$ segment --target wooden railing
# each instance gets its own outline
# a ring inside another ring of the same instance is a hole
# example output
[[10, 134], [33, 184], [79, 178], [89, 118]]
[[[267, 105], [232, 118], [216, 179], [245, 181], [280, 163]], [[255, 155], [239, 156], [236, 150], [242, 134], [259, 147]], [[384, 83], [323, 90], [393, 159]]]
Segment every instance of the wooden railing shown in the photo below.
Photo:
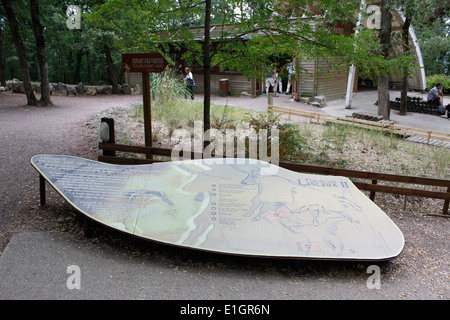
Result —
[[281, 113], [287, 115], [290, 121], [292, 116], [296, 116], [303, 117], [309, 120], [310, 123], [319, 123], [332, 122], [342, 124], [369, 129], [374, 129], [394, 134], [405, 136], [412, 136], [426, 139], [427, 144], [430, 144], [431, 140], [436, 140], [450, 143], [450, 133], [446, 133], [435, 131], [412, 128], [393, 124], [388, 124], [347, 117], [343, 117], [322, 113], [313, 112], [290, 108], [271, 105], [269, 105], [268, 109], [273, 112]]
[[[448, 215], [449, 204], [450, 200], [450, 180], [398, 175], [334, 168], [284, 162], [280, 162], [278, 166], [297, 172], [341, 176], [351, 178], [352, 180], [357, 179], [370, 180], [365, 182], [353, 181], [357, 188], [370, 192], [370, 198], [373, 202], [377, 192], [421, 197], [445, 200], [442, 213]], [[125, 145], [114, 143], [99, 143], [99, 149], [103, 151], [103, 155], [99, 155], [98, 160], [104, 162], [118, 164], [145, 164], [170, 160], [172, 150], [163, 148], [154, 148], [150, 147]], [[388, 182], [419, 185], [423, 188], [410, 188], [379, 184], [379, 182]], [[140, 158], [130, 158], [117, 156], [115, 152], [121, 152], [142, 154], [146, 155], [146, 159]], [[423, 187], [442, 188], [446, 188], [446, 191], [438, 191], [424, 190]], [[191, 159], [198, 158], [202, 158], [202, 154], [192, 152], [188, 155]], [[166, 158], [164, 159], [152, 159], [156, 156]], [[186, 155], [179, 155], [184, 157]]]

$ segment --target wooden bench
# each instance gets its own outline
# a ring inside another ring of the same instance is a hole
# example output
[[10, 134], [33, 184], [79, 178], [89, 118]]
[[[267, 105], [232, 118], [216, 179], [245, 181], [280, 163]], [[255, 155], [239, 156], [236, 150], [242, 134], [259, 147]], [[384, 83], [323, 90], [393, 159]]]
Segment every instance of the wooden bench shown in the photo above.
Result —
[[[426, 114], [438, 115], [442, 114], [438, 111], [439, 104], [436, 102], [429, 102], [425, 100], [421, 97], [407, 97], [407, 112], [425, 113]], [[396, 110], [400, 110], [401, 98], [397, 97], [394, 101], [390, 101], [390, 108]]]

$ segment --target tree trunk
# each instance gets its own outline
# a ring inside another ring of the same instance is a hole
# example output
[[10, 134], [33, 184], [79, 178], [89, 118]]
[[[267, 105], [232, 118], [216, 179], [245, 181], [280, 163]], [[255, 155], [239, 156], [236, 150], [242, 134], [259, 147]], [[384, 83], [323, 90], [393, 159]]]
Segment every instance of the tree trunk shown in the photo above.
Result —
[[108, 73], [112, 86], [112, 93], [115, 94], [119, 94], [118, 83], [113, 62], [111, 55], [110, 50], [107, 44], [104, 44], [104, 49], [106, 57], [107, 67]]
[[[209, 132], [210, 126], [210, 120], [211, 90], [211, 82], [210, 78], [211, 72], [211, 67], [210, 44], [210, 35], [211, 13], [211, 0], [205, 0], [205, 37], [203, 47], [203, 58], [204, 68], [203, 72], [204, 78], [204, 133]], [[205, 134], [204, 139], [204, 146], [208, 145], [210, 141], [209, 133], [208, 135]]]
[[38, 5], [38, 0], [30, 0], [30, 4], [34, 35], [35, 35], [36, 43], [40, 77], [41, 83], [41, 91], [40, 106], [47, 106], [51, 105], [50, 96], [50, 91], [48, 71], [48, 65], [46, 57], [45, 40], [43, 34], [43, 28], [40, 22], [39, 12]]
[[81, 48], [77, 53], [76, 56], [76, 64], [74, 76], [74, 83], [78, 83], [77, 84], [81, 82], [81, 67], [83, 52]]
[[390, 118], [389, 97], [389, 76], [385, 75], [380, 75], [378, 78], [378, 115], [382, 115], [384, 119], [389, 120]]
[[[408, 79], [408, 68], [404, 67], [402, 79], [401, 90], [400, 114], [401, 115], [406, 115], [407, 113], [407, 101]], [[411, 18], [407, 13], [407, 15], [404, 22], [402, 30], [402, 41], [403, 51], [405, 54], [409, 54], [409, 44], [408, 46], [409, 38], [409, 29], [411, 22]]]
[[3, 44], [3, 35], [2, 31], [3, 31], [1, 24], [0, 26], [0, 86], [6, 86], [6, 66], [4, 53]]
[[407, 99], [408, 81], [407, 68], [405, 67], [401, 82], [401, 97], [399, 113], [401, 115], [407, 115], [407, 110], [408, 104]]
[[[381, 3], [381, 19], [380, 42], [382, 46], [383, 54], [385, 60], [389, 59], [390, 50], [391, 46], [391, 15], [389, 7], [389, 0], [383, 0]], [[381, 70], [382, 74], [378, 78], [378, 115], [382, 115], [386, 121], [390, 119], [389, 92], [389, 70]]]
[[9, 24], [16, 49], [19, 60], [21, 70], [22, 78], [28, 105], [37, 105], [37, 100], [32, 89], [28, 63], [26, 56], [25, 48], [22, 40], [20, 35], [18, 22], [15, 15], [14, 11], [11, 5], [11, 0], [2, 0], [2, 2]]
[[89, 77], [89, 84], [92, 85], [94, 84], [95, 80], [94, 81], [94, 76], [92, 64], [90, 56], [90, 51], [88, 46], [86, 44], [85, 51], [86, 57], [88, 69]]

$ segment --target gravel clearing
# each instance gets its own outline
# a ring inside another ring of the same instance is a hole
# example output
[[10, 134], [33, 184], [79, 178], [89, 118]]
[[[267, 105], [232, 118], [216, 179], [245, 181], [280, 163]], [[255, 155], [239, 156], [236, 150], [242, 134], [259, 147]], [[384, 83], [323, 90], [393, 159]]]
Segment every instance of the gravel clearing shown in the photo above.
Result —
[[[258, 290], [266, 290], [266, 299], [271, 299], [269, 277], [277, 286], [277, 292], [286, 294], [274, 299], [333, 298], [355, 299], [450, 299], [449, 272], [449, 231], [450, 222], [448, 218], [428, 215], [430, 207], [442, 208], [442, 201], [410, 199], [406, 212], [403, 208], [404, 197], [378, 196], [376, 202], [400, 228], [405, 238], [405, 248], [399, 257], [379, 264], [382, 276], [381, 290], [368, 290], [364, 284], [368, 276], [366, 263], [348, 262], [303, 261], [295, 263], [227, 257], [193, 253], [187, 262], [180, 263], [179, 252], [161, 246], [143, 243], [95, 226], [93, 238], [83, 239], [83, 224], [78, 214], [55, 192], [48, 187], [46, 207], [39, 207], [38, 173], [30, 166], [29, 160], [34, 154], [41, 153], [66, 154], [93, 159], [97, 158], [98, 129], [101, 117], [110, 116], [116, 119], [116, 138], [119, 142], [128, 143], [139, 141], [142, 130], [142, 124], [127, 116], [134, 104], [142, 102], [142, 96], [51, 97], [55, 107], [41, 108], [24, 106], [26, 96], [5, 92], [0, 95], [0, 164], [0, 255], [13, 235], [24, 232], [35, 232], [62, 233], [66, 238], [89, 248], [108, 247], [139, 261], [157, 260], [164, 272], [170, 270], [181, 276], [186, 273], [195, 273], [208, 279], [218, 275], [230, 274], [226, 288], [234, 293], [229, 297], [250, 299], [262, 296]], [[294, 291], [306, 281], [324, 285], [329, 288], [330, 296]], [[207, 282], [205, 292], [214, 291], [213, 285]], [[357, 284], [359, 295], [352, 290], [344, 291]], [[363, 166], [371, 172], [367, 161]], [[381, 162], [384, 155], [378, 155]], [[249, 276], [253, 281], [247, 283]], [[412, 166], [410, 175], [414, 175]]]

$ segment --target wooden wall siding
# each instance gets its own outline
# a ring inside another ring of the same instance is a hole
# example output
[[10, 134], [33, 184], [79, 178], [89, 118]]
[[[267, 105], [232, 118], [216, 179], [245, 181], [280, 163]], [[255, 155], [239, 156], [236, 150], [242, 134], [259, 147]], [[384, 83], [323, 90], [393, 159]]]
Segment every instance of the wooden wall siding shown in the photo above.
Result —
[[343, 70], [331, 67], [325, 60], [317, 60], [315, 61], [304, 61], [300, 63], [300, 67], [302, 68], [300, 78], [300, 96], [308, 97], [313, 96], [325, 96], [327, 101], [330, 101], [340, 99], [345, 95], [346, 91], [348, 74]]
[[[229, 79], [229, 83], [231, 95], [240, 95], [244, 91], [252, 95], [252, 81], [241, 75], [221, 74], [211, 74], [211, 95], [219, 95], [219, 83], [221, 79]], [[131, 73], [127, 72], [125, 75], [125, 80], [127, 84], [131, 87], [138, 84], [142, 87], [142, 77], [141, 73]], [[194, 74], [194, 79], [196, 84], [194, 88], [194, 93], [203, 93], [203, 74]]]
[[134, 87], [137, 83], [138, 84], [141, 86], [142, 89], [142, 74], [140, 73], [135, 73], [125, 72], [125, 81], [130, 87]]
[[[304, 69], [300, 77], [300, 96], [325, 96], [328, 101], [339, 99], [343, 97], [346, 91], [347, 75], [343, 70], [331, 70], [325, 61], [310, 61], [308, 62], [302, 62], [300, 66]], [[246, 92], [252, 95], [252, 81], [239, 74], [211, 74], [211, 95], [219, 95], [220, 91], [220, 79], [229, 79], [230, 94], [234, 96], [239, 96], [242, 92]], [[126, 83], [132, 87], [138, 83], [142, 88], [142, 75], [139, 73], [130, 73], [126, 72], [125, 77]], [[203, 93], [203, 74], [194, 74], [196, 86], [194, 88], [194, 93]], [[262, 85], [263, 94], [265, 92], [265, 83], [263, 80]], [[314, 76], [315, 66], [317, 71]]]
[[318, 60], [316, 63], [317, 68], [316, 79], [316, 96], [325, 96], [327, 101], [330, 101], [340, 99], [345, 96], [346, 92], [348, 77], [347, 69], [342, 69], [334, 68], [328, 64], [325, 60]]
[[314, 71], [315, 65], [314, 61], [304, 61], [300, 62], [300, 73], [301, 71], [300, 78], [299, 95], [302, 96], [313, 96], [314, 94], [314, 80], [315, 82]]
[[[219, 87], [221, 79], [229, 79], [230, 94], [234, 96], [239, 96], [244, 91], [250, 94], [252, 93], [252, 81], [241, 75], [223, 74], [211, 74], [211, 95], [219, 95], [220, 91], [220, 87]], [[203, 74], [194, 74], [194, 79], [196, 84], [194, 88], [194, 93], [203, 93]]]

